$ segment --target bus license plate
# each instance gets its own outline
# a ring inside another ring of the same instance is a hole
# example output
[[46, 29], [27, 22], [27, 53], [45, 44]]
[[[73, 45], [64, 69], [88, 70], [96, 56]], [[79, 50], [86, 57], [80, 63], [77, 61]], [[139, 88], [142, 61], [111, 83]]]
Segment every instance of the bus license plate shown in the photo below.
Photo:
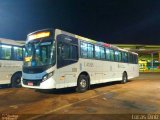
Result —
[[33, 86], [33, 83], [32, 82], [28, 82], [29, 87], [30, 86]]

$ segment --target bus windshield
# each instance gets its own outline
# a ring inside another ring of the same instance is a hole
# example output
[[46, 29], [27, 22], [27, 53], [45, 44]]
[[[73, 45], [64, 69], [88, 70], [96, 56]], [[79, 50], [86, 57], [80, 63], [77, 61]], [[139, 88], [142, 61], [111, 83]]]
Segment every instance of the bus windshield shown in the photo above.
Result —
[[46, 66], [55, 64], [55, 48], [54, 41], [50, 40], [51, 41], [46, 40], [48, 41], [43, 40], [45, 41], [41, 41], [33, 40], [35, 41], [31, 41], [27, 43], [25, 47], [26, 47], [24, 62], [24, 66], [29, 67], [33, 66], [32, 67]]

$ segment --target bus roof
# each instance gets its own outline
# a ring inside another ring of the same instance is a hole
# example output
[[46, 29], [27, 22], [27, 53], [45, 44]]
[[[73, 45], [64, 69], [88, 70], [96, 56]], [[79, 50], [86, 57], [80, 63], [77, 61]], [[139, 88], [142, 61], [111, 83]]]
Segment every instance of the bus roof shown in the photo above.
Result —
[[22, 46], [25, 44], [25, 41], [18, 41], [9, 39], [1, 38], [0, 39], [0, 43], [9, 44], [11, 45]]

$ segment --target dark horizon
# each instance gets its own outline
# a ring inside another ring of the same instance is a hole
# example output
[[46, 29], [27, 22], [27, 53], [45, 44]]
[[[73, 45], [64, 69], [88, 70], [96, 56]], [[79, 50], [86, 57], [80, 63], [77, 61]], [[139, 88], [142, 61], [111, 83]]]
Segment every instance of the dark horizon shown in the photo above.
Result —
[[160, 1], [156, 0], [140, 0], [142, 1], [134, 0], [130, 1], [126, 0], [118, 1], [120, 0], [101, 0], [100, 2], [96, 2], [93, 0], [88, 0], [87, 2], [84, 0], [74, 1], [76, 0], [13, 0], [7, 0], [3, 1], [1, 0], [0, 3], [0, 27], [0, 38], [4, 38], [18, 40], [25, 40], [28, 33], [41, 29], [50, 28], [58, 28], [68, 32], [83, 36], [98, 41], [102, 41], [107, 43], [116, 44], [160, 44], [159, 40], [160, 38], [159, 31], [160, 33], [160, 6]]

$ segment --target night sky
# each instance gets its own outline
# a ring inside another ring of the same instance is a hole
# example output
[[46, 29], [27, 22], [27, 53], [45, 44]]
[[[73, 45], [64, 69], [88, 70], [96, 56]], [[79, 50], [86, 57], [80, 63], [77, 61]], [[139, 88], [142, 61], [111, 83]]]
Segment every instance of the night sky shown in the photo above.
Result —
[[19, 40], [25, 40], [27, 34], [36, 30], [48, 28], [57, 28], [73, 33], [96, 40], [114, 44], [160, 44], [160, 0], [0, 0], [0, 38], [5, 38]]

